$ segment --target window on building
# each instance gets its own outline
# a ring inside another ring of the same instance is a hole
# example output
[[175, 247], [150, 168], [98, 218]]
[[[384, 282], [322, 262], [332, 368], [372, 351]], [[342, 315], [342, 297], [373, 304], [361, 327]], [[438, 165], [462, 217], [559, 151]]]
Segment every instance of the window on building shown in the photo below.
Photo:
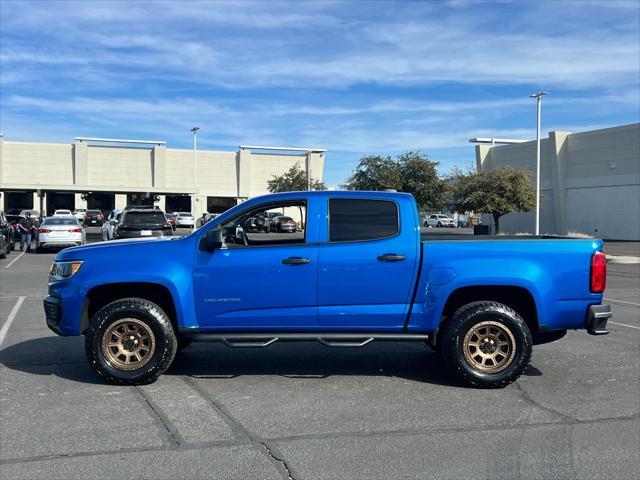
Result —
[[329, 240], [333, 242], [346, 241], [358, 241], [379, 239], [395, 235], [399, 232], [398, 211], [397, 206], [394, 202], [377, 200], [343, 199], [330, 199], [329, 204]]

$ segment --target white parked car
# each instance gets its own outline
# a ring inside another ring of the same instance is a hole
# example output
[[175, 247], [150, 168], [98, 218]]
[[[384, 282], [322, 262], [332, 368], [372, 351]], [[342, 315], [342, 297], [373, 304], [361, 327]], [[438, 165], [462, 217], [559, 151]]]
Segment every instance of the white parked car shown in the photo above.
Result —
[[456, 227], [455, 220], [446, 215], [442, 214], [429, 214], [425, 216], [424, 226], [435, 227], [448, 227], [452, 228]]
[[176, 223], [176, 227], [188, 227], [192, 228], [194, 225], [194, 219], [193, 215], [189, 212], [177, 212]]
[[59, 210], [55, 210], [53, 216], [73, 216], [72, 212], [70, 210], [66, 209], [57, 209]]
[[101, 227], [102, 239], [104, 241], [110, 240], [114, 239], [115, 233], [116, 228], [118, 223], [122, 217], [122, 209], [115, 209], [110, 212], [107, 218], [103, 223]]
[[87, 209], [81, 208], [79, 208], [74, 210], [73, 215], [79, 222], [83, 222]]
[[36, 242], [36, 251], [40, 251], [44, 248], [64, 246], [75, 246], [84, 245], [86, 241], [86, 237], [85, 230], [75, 217], [71, 215], [66, 216], [56, 215], [45, 218], [39, 227]]

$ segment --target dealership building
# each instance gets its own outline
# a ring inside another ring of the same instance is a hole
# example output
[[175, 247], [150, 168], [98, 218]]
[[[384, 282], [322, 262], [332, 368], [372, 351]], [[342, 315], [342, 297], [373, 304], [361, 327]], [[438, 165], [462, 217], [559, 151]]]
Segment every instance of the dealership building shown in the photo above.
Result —
[[165, 211], [191, 211], [198, 217], [204, 212], [219, 213], [250, 197], [267, 193], [267, 182], [274, 175], [280, 175], [297, 163], [312, 178], [322, 180], [325, 150], [312, 148], [242, 146], [236, 151], [217, 151], [167, 148], [164, 141], [80, 138], [69, 144], [12, 141], [0, 136], [0, 206], [5, 211], [20, 209], [35, 209], [49, 216], [56, 209], [90, 208], [108, 211], [128, 205], [156, 205]]
[[[540, 232], [553, 234], [584, 233], [595, 237], [614, 240], [640, 240], [640, 123], [577, 133], [552, 131], [547, 138], [541, 140], [541, 193]], [[476, 161], [478, 170], [490, 170], [499, 166], [507, 165], [531, 170], [534, 184], [536, 167], [536, 141], [510, 141], [505, 145], [492, 145], [489, 138], [487, 143], [476, 145]], [[513, 213], [503, 216], [500, 221], [500, 230], [507, 233], [534, 232], [535, 211], [526, 213]], [[492, 223], [491, 215], [483, 215], [483, 223]]]

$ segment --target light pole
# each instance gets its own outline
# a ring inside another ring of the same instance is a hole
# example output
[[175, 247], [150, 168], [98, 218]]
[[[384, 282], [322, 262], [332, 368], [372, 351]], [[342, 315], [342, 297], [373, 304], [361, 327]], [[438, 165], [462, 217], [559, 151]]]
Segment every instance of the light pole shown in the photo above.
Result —
[[536, 203], [535, 226], [535, 234], [536, 236], [540, 234], [540, 181], [541, 159], [541, 147], [540, 143], [541, 129], [541, 103], [542, 97], [549, 93], [547, 92], [539, 91], [534, 94], [530, 94], [530, 98], [537, 98], [537, 123], [536, 146]]
[[200, 128], [198, 127], [194, 127], [190, 130], [193, 134], [193, 151], [194, 173], [194, 190], [192, 206], [192, 212], [194, 220], [193, 228], [195, 232], [197, 219], [196, 217], [197, 205], [197, 150], [197, 133]]

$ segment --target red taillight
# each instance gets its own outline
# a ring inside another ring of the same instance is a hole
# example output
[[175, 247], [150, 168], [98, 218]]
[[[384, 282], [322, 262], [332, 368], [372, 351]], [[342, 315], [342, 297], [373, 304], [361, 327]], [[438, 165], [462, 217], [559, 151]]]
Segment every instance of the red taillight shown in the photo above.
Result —
[[101, 220], [105, 219], [104, 218], [103, 214], [99, 214], [99, 219]]
[[606, 255], [602, 252], [595, 252], [591, 259], [590, 282], [590, 291], [593, 293], [603, 293], [606, 287]]
[[51, 231], [49, 229], [39, 228], [38, 231], [38, 233], [50, 233]]
[[80, 228], [72, 228], [74, 229], [70, 229], [69, 232], [74, 233], [81, 233], [82, 231], [82, 229]]
[[89, 219], [89, 215], [85, 214], [84, 216], [84, 220], [88, 220]]

